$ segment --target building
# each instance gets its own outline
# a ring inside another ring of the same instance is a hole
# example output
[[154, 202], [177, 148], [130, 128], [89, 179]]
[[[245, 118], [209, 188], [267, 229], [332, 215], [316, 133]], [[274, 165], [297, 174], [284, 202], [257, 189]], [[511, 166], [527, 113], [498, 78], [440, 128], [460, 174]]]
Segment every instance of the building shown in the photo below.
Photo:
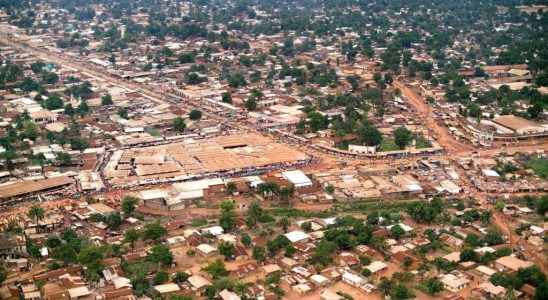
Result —
[[288, 233], [284, 234], [292, 243], [299, 242], [305, 243], [309, 241], [310, 240], [310, 236], [302, 231], [296, 230], [295, 230]]
[[312, 180], [305, 175], [302, 171], [298, 170], [294, 170], [292, 171], [288, 171], [282, 172], [282, 177], [290, 182], [294, 185], [296, 189], [304, 188], [308, 188], [313, 186], [313, 184]]
[[534, 266], [533, 262], [524, 261], [515, 257], [511, 256], [504, 256], [506, 257], [501, 257], [496, 260], [495, 262], [495, 266], [500, 272], [508, 270], [517, 271], [522, 268], [528, 268]]
[[536, 122], [519, 117], [511, 115], [505, 115], [493, 119], [492, 122], [496, 129], [500, 132], [504, 134], [516, 134], [520, 135], [531, 134], [539, 134], [548, 131], [548, 128]]
[[444, 284], [444, 288], [450, 291], [455, 292], [456, 292], [468, 286], [471, 282], [464, 274], [454, 271], [454, 272], [440, 276], [440, 281]]

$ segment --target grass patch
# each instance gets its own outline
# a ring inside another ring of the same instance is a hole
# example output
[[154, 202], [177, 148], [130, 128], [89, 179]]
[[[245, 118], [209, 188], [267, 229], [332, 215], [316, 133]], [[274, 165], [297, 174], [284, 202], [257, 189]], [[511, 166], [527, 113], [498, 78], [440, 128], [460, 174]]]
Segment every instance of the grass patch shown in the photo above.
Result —
[[402, 211], [407, 211], [409, 207], [414, 205], [420, 201], [418, 200], [397, 200], [399, 201], [379, 202], [370, 202], [347, 204], [342, 204], [337, 206], [338, 209], [343, 212], [359, 212], [369, 214], [372, 212], [385, 211], [390, 213], [397, 214]]
[[395, 144], [394, 139], [383, 139], [380, 145], [379, 146], [378, 152], [382, 152], [395, 151], [402, 150]]
[[190, 225], [193, 227], [198, 227], [203, 226], [207, 224], [208, 224], [207, 220], [201, 219], [196, 220], [192, 221]]
[[528, 159], [525, 163], [526, 167], [533, 170], [537, 176], [541, 177], [542, 178], [547, 178], [548, 176], [548, 161], [547, 159], [537, 158], [530, 158], [532, 159]]
[[155, 129], [150, 129], [145, 132], [154, 137], [158, 137], [162, 135], [161, 134], [160, 131], [159, 131]]
[[420, 149], [429, 148], [431, 147], [431, 144], [421, 135], [416, 138], [416, 149]]
[[327, 218], [335, 215], [335, 211], [308, 212], [292, 208], [273, 208], [266, 211], [274, 216], [282, 217], [295, 218]]

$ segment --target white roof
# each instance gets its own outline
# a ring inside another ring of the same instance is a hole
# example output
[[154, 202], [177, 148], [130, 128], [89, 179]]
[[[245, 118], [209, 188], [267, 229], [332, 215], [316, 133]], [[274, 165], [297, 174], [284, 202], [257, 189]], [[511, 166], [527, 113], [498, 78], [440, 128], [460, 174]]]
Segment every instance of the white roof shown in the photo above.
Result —
[[487, 247], [482, 247], [474, 249], [475, 252], [484, 254], [485, 253], [494, 253], [496, 250], [494, 248], [486, 246]]
[[219, 293], [219, 296], [224, 300], [239, 300], [241, 299], [236, 293], [228, 291], [229, 290], [225, 289]]
[[207, 285], [209, 285], [211, 284], [208, 280], [203, 277], [198, 275], [195, 275], [188, 278], [188, 281], [194, 288], [199, 289]]
[[354, 283], [361, 284], [365, 283], [365, 279], [357, 275], [348, 272], [344, 272], [342, 277], [347, 281]]
[[315, 274], [311, 276], [310, 279], [321, 284], [329, 283], [330, 282], [329, 279], [322, 275], [318, 274]]
[[87, 287], [88, 286], [79, 286], [81, 287], [77, 287], [69, 289], [68, 291], [70, 295], [71, 299], [75, 299], [80, 297], [88, 295], [91, 293]]
[[218, 226], [214, 226], [210, 227], [201, 229], [202, 233], [207, 234], [216, 235], [214, 236], [224, 233], [224, 229], [222, 227]]
[[477, 267], [476, 266], [476, 270], [478, 270], [480, 272], [489, 276], [491, 276], [496, 273], [497, 273], [496, 271], [486, 266], [481, 265]]
[[174, 244], [184, 242], [186, 240], [184, 236], [176, 236], [168, 238], [165, 240], [170, 244]]
[[384, 263], [380, 261], [375, 261], [370, 264], [371, 265], [366, 266], [367, 269], [373, 273], [375, 273], [384, 269], [387, 268], [387, 265]]
[[302, 231], [296, 230], [290, 232], [285, 234], [285, 235], [292, 243], [304, 240], [310, 238], [310, 236]]
[[441, 280], [445, 285], [455, 289], [467, 284], [470, 283], [470, 280], [464, 277], [458, 277], [452, 274], [446, 274]]
[[174, 283], [169, 283], [165, 284], [159, 285], [154, 286], [154, 289], [160, 293], [169, 293], [179, 291], [180, 289], [179, 285]]
[[[398, 224], [405, 232], [409, 232], [413, 231], [413, 228], [403, 223], [398, 223]], [[391, 228], [396, 225], [391, 225], [386, 227], [388, 228], [386, 229], [391, 229]]]
[[444, 259], [451, 262], [460, 262], [460, 252], [453, 252], [441, 257]]
[[532, 233], [537, 234], [543, 233], [545, 230], [542, 228], [538, 226], [534, 225], [533, 225], [528, 229], [530, 229]]
[[320, 295], [323, 300], [343, 300], [344, 298], [333, 292], [328, 290], [324, 290]]
[[489, 169], [482, 169], [482, 173], [483, 172], [485, 176], [494, 177], [500, 177], [500, 176], [496, 171]]
[[282, 172], [282, 174], [283, 178], [289, 181], [295, 185], [297, 187], [304, 186], [308, 186], [312, 185], [312, 182], [302, 171], [298, 170], [294, 170], [292, 171], [288, 171]]
[[197, 246], [197, 249], [201, 252], [207, 254], [217, 251], [218, 250], [214, 247], [208, 244], [201, 244]]

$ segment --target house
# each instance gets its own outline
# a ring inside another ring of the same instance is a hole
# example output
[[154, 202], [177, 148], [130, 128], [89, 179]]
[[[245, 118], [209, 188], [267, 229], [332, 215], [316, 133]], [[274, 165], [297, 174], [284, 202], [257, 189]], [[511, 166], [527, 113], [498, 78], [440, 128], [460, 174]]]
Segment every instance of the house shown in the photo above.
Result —
[[201, 244], [196, 247], [196, 248], [198, 252], [202, 255], [207, 257], [212, 256], [217, 254], [218, 252], [217, 248], [214, 247], [208, 244]]
[[186, 241], [188, 246], [195, 247], [199, 246], [199, 245], [207, 243], [207, 240], [201, 235], [197, 234], [193, 234], [189, 236], [188, 236]]
[[358, 287], [360, 287], [367, 283], [367, 280], [364, 278], [358, 275], [346, 271], [342, 276], [342, 281], [352, 286], [360, 288]]
[[210, 227], [201, 229], [201, 233], [205, 235], [210, 235], [217, 236], [224, 233], [224, 229], [222, 227], [218, 226], [214, 226]]
[[465, 243], [464, 240], [458, 238], [453, 236], [446, 233], [444, 233], [440, 235], [440, 239], [442, 240], [448, 245], [454, 248], [461, 248], [463, 247]]
[[184, 236], [175, 236], [173, 237], [167, 238], [166, 241], [170, 247], [174, 247], [181, 246], [185, 244], [186, 240]]
[[249, 255], [246, 250], [244, 246], [240, 245], [233, 244], [232, 247], [232, 253], [233, 257], [235, 260], [239, 260], [248, 259], [249, 257]]
[[169, 294], [175, 293], [180, 291], [181, 290], [178, 284], [174, 283], [165, 283], [167, 284], [163, 284], [154, 286], [154, 290], [158, 292], [159, 294], [163, 296], [167, 296]]
[[335, 293], [328, 290], [325, 290], [320, 293], [321, 300], [343, 300], [346, 299], [342, 297]]
[[508, 270], [517, 271], [521, 268], [528, 268], [534, 266], [534, 264], [530, 262], [526, 261], [524, 261], [513, 256], [504, 256], [506, 257], [501, 257], [496, 260], [495, 262], [495, 266], [499, 271], [503, 272]]
[[307, 294], [313, 290], [314, 288], [314, 286], [309, 283], [299, 283], [301, 284], [294, 285], [292, 288], [292, 290], [302, 295]]
[[332, 282], [326, 277], [319, 274], [312, 274], [314, 275], [310, 276], [310, 280], [312, 283], [318, 287], [325, 287], [331, 284]]
[[105, 217], [107, 217], [112, 214], [116, 213], [116, 210], [113, 208], [102, 203], [98, 203], [100, 202], [96, 203], [93, 203], [89, 205], [88, 204], [88, 209], [93, 213], [97, 213]]
[[305, 243], [309, 241], [310, 240], [310, 236], [302, 231], [298, 230], [295, 230], [288, 233], [284, 234], [292, 243], [299, 242]]
[[506, 289], [504, 287], [500, 286], [496, 286], [494, 285], [490, 282], [484, 282], [471, 290], [471, 292], [472, 296], [477, 297], [480, 299], [499, 299], [503, 297], [506, 293]]
[[229, 291], [226, 289], [225, 289], [220, 292], [219, 293], [220, 298], [224, 300], [239, 300], [241, 299], [236, 293]]
[[325, 269], [320, 272], [321, 275], [327, 278], [332, 282], [335, 282], [341, 280], [344, 273], [345, 272], [344, 269], [336, 267], [330, 267]]
[[286, 171], [282, 172], [282, 177], [290, 182], [294, 185], [296, 189], [304, 188], [308, 188], [313, 186], [312, 180], [305, 175], [302, 171], [298, 170], [295, 170], [291, 171]]
[[265, 275], [268, 276], [272, 275], [276, 273], [280, 273], [282, 272], [282, 268], [279, 265], [275, 264], [270, 264], [263, 266], [262, 269]]
[[447, 261], [456, 263], [460, 262], [460, 252], [456, 251], [458, 252], [452, 252], [442, 257], [442, 259], [447, 260]]
[[468, 286], [471, 282], [471, 280], [467, 278], [464, 274], [457, 271], [456, 271], [451, 272], [451, 273], [443, 275], [440, 276], [440, 281], [444, 284], [444, 288], [450, 291], [455, 292], [456, 292]]
[[486, 280], [487, 280], [493, 275], [497, 273], [498, 272], [486, 266], [481, 265], [475, 268], [475, 270]]
[[334, 263], [342, 267], [348, 267], [352, 266], [359, 265], [360, 262], [358, 258], [357, 259], [353, 253], [344, 252], [337, 255], [334, 259]]
[[247, 276], [253, 273], [259, 269], [257, 268], [259, 268], [257, 264], [253, 262], [248, 262], [250, 263], [246, 263], [237, 267], [233, 272], [234, 273], [240, 278]]
[[388, 267], [386, 264], [380, 261], [373, 261], [371, 264], [365, 267], [367, 269], [373, 274], [377, 274], [387, 269]]
[[188, 278], [188, 282], [190, 283], [192, 290], [200, 294], [204, 291], [206, 286], [211, 285], [211, 283], [206, 279], [201, 276], [197, 275], [193, 275]]

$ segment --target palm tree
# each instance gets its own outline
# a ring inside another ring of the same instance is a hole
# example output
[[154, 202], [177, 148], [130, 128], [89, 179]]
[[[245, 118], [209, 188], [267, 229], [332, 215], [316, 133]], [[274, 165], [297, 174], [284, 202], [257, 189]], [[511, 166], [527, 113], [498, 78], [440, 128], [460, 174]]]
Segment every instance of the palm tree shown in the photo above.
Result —
[[29, 218], [34, 219], [37, 227], [38, 229], [38, 221], [44, 219], [44, 210], [40, 205], [34, 204], [36, 205], [33, 205], [29, 208], [28, 215]]
[[278, 225], [283, 229], [284, 233], [287, 233], [287, 230], [290, 224], [290, 222], [288, 218], [287, 217], [283, 217], [278, 221]]
[[292, 206], [292, 200], [295, 192], [295, 188], [293, 184], [290, 184], [292, 185], [281, 188], [279, 193], [282, 201], [286, 203], [287, 203], [288, 206]]
[[265, 198], [266, 194], [273, 195], [271, 196], [279, 194], [280, 190], [279, 185], [273, 182], [265, 182], [267, 183], [262, 183], [257, 186], [257, 192], [263, 195], [263, 198]]
[[237, 186], [235, 182], [233, 181], [231, 181], [227, 183], [226, 187], [229, 193], [233, 194], [233, 193], [237, 191]]

